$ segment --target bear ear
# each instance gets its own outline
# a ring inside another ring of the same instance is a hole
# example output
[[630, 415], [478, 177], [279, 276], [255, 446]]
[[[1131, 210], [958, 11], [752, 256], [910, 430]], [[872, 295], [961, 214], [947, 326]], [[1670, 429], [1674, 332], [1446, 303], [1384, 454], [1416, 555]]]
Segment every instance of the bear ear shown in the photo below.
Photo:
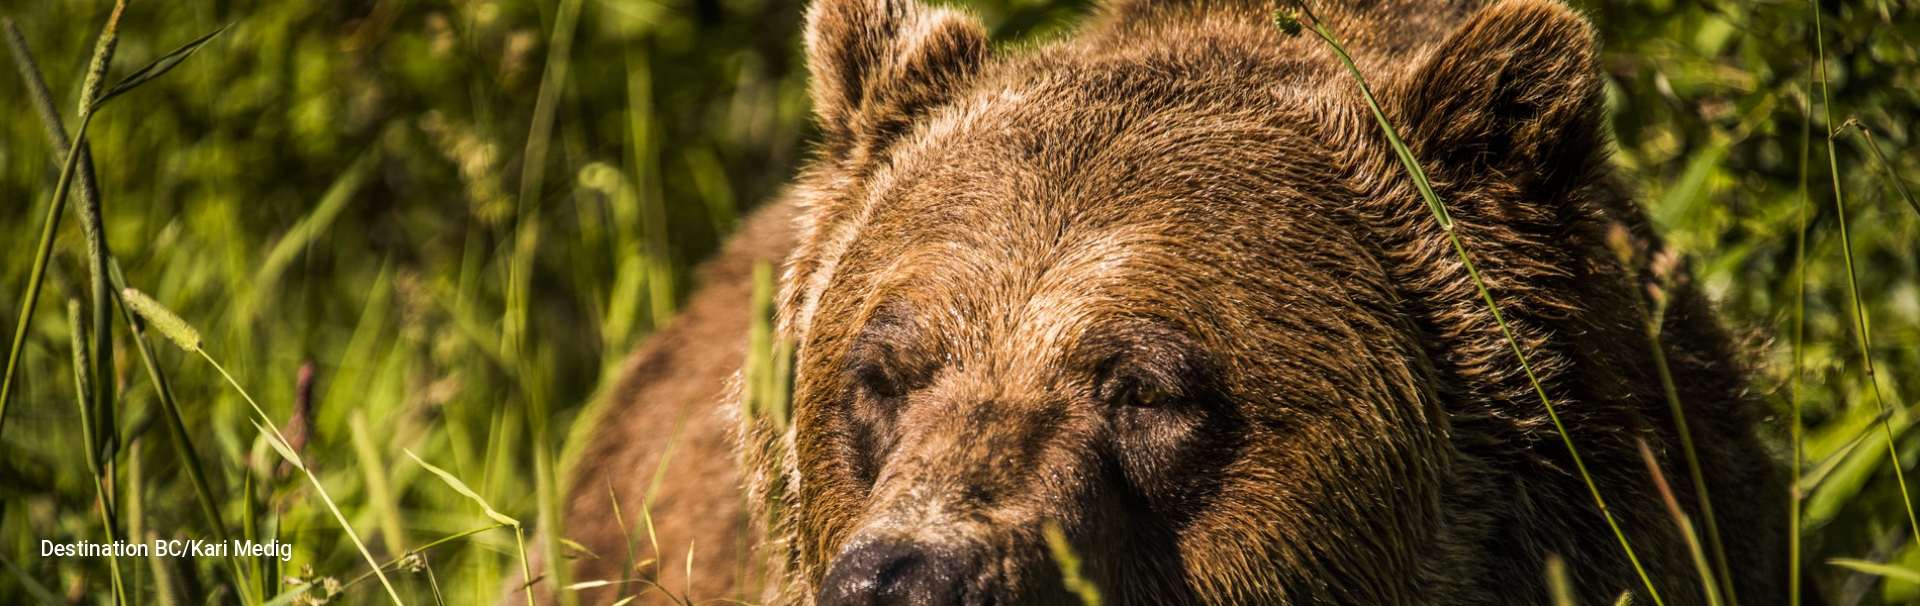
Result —
[[837, 153], [865, 139], [887, 138], [898, 134], [926, 109], [944, 102], [984, 62], [988, 54], [987, 35], [979, 20], [955, 11], [925, 7], [913, 0], [818, 0], [808, 11], [806, 41], [816, 114], [830, 147]]
[[1584, 17], [1551, 0], [1506, 0], [1484, 8], [1427, 54], [1423, 62], [1399, 80], [1398, 103], [1410, 129], [1407, 141], [1433, 172], [1469, 182], [1496, 180], [1536, 195], [1553, 196], [1579, 180], [1601, 157], [1604, 98], [1597, 62], [1597, 42]]

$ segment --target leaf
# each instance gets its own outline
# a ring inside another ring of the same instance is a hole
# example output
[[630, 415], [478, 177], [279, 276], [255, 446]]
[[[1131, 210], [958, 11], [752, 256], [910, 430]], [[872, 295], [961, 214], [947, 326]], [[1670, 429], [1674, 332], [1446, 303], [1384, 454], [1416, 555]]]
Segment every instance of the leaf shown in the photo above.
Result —
[[366, 181], [374, 165], [372, 152], [363, 153], [343, 172], [339, 175], [321, 197], [314, 209], [285, 233], [266, 256], [254, 278], [253, 288], [257, 292], [273, 292], [273, 287], [287, 266], [293, 261], [330, 227]]
[[270, 601], [263, 604], [262, 606], [287, 606], [293, 603], [295, 599], [305, 594], [316, 585], [313, 583], [305, 583], [280, 594]]
[[413, 459], [429, 471], [438, 476], [457, 492], [479, 504], [483, 509], [485, 514], [493, 520], [518, 528], [520, 524], [516, 519], [503, 515], [491, 508], [486, 501], [460, 480], [448, 472], [426, 462], [409, 450], [403, 450]]
[[601, 587], [615, 584], [615, 581], [599, 580], [594, 581], [587, 581], [575, 583], [566, 586], [564, 589], [574, 591], [591, 588]]
[[254, 424], [268, 444], [274, 448], [277, 452], [293, 466], [304, 471], [305, 467], [298, 455], [276, 435], [256, 421], [248, 420]]
[[1693, 157], [1680, 177], [1670, 188], [1654, 208], [1652, 214], [1656, 225], [1669, 229], [1678, 225], [1711, 193], [1708, 182], [1729, 151], [1729, 141], [1719, 140]]
[[219, 28], [175, 50], [130, 74], [107, 90], [91, 107], [98, 108], [106, 102], [170, 71], [193, 54], [213, 38], [227, 29], [228, 25]]
[[1853, 570], [1859, 572], [1912, 583], [1920, 584], [1920, 572], [1906, 568], [1863, 560], [1837, 558], [1827, 560], [1828, 564]]
[[560, 537], [559, 542], [571, 549], [582, 553], [594, 559], [600, 559], [599, 555], [585, 546], [573, 540]]

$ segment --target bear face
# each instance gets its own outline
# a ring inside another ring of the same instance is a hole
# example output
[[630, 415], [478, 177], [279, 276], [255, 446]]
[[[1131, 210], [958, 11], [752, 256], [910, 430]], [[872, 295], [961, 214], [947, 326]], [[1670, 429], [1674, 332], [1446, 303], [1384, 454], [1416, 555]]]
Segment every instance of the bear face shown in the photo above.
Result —
[[[1536, 603], [1545, 599], [1542, 562], [1551, 554], [1571, 561], [1583, 595], [1598, 601], [1641, 586], [1510, 349], [1334, 56], [1318, 41], [1279, 34], [1256, 4], [1116, 2], [1077, 36], [1022, 53], [994, 54], [975, 20], [902, 0], [822, 0], [811, 9], [807, 36], [823, 145], [792, 196], [801, 207], [799, 243], [783, 277], [779, 330], [796, 345], [792, 428], [750, 425], [744, 449], [785, 603], [834, 605], [1071, 603], [1045, 541], [1053, 527], [1088, 561], [1086, 575], [1113, 604]], [[1663, 454], [1676, 443], [1635, 310], [1643, 268], [1613, 261], [1601, 234], [1622, 225], [1649, 241], [1644, 219], [1605, 177], [1594, 41], [1581, 17], [1549, 1], [1513, 0], [1476, 10], [1476, 3], [1357, 2], [1327, 9], [1462, 226], [1545, 392], [1568, 409], [1599, 486], [1659, 587], [1697, 587], [1688, 554], [1637, 462], [1634, 439]], [[1675, 357], [1709, 428], [1717, 494], [1757, 502], [1782, 495], [1776, 469], [1756, 442], [1744, 376], [1703, 302], [1689, 291], [1663, 330], [1692, 354]], [[1737, 511], [1726, 517], [1756, 531], [1729, 542], [1753, 588], [1778, 583], [1777, 517]]]
[[[1013, 94], [998, 91], [929, 121], [934, 136], [902, 145], [858, 192], [870, 204], [823, 291], [796, 365], [804, 380], [796, 395], [801, 510], [847, 524], [839, 553], [909, 546], [979, 579], [967, 594], [1016, 595], [1027, 586], [1059, 587], [1026, 579], [1046, 562], [1041, 530], [1049, 523], [1090, 544], [1114, 544], [1094, 566], [1139, 589], [1108, 591], [1160, 598], [1188, 592], [1178, 561], [1154, 555], [1212, 552], [1203, 561], [1333, 561], [1295, 547], [1334, 544], [1358, 522], [1378, 534], [1431, 533], [1434, 500], [1431, 462], [1442, 461], [1444, 421], [1421, 391], [1421, 348], [1397, 313], [1394, 291], [1371, 243], [1353, 229], [1352, 192], [1338, 186], [1336, 153], [1315, 140], [1316, 127], [1297, 121], [1310, 97], [1235, 106], [1237, 79], [1174, 83], [1131, 69], [1116, 69], [1097, 87], [1117, 92], [1102, 104], [1083, 103], [1087, 80], [1044, 82]], [[1378, 520], [1315, 515], [1354, 502], [1359, 487]], [[1282, 478], [1285, 499], [1244, 499]], [[1262, 566], [1219, 574], [1270, 579], [1281, 571]], [[829, 576], [864, 574], [854, 562], [827, 566]], [[1352, 548], [1347, 555], [1377, 563], [1390, 554]], [[1383, 575], [1414, 578], [1416, 570], [1371, 565]], [[1354, 447], [1324, 451], [1333, 435]], [[1032, 104], [1073, 109], [1033, 113]]]

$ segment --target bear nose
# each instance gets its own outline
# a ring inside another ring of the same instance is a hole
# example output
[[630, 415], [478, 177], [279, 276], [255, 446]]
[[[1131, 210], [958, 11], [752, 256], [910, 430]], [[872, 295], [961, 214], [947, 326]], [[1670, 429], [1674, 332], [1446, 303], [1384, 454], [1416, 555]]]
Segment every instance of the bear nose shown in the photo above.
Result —
[[817, 606], [962, 606], [964, 597], [965, 579], [962, 568], [954, 559], [912, 544], [889, 542], [869, 542], [842, 553], [831, 563]]

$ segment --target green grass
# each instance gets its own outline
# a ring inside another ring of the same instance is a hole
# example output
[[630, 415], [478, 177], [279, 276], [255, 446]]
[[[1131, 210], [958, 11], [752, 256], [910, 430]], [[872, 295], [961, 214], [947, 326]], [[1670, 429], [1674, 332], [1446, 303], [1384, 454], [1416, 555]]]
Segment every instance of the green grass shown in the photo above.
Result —
[[[9, 327], [9, 371], [0, 406], [0, 603], [54, 603], [74, 588], [102, 603], [116, 600], [111, 561], [38, 557], [38, 542], [180, 533], [195, 538], [281, 537], [297, 547], [291, 564], [232, 557], [118, 564], [126, 604], [202, 604], [213, 593], [286, 603], [333, 586], [341, 603], [490, 603], [523, 561], [524, 529], [549, 526], [557, 501], [553, 453], [589, 395], [604, 387], [630, 347], [681, 309], [693, 265], [711, 253], [740, 216], [774, 194], [804, 155], [809, 132], [796, 2], [646, 0], [305, 3], [238, 1], [128, 4], [107, 72], [85, 85], [110, 1], [10, 4], [9, 64], [30, 46], [40, 60], [28, 85], [1, 85], [0, 190], [0, 244], [0, 326]], [[1796, 465], [1797, 552], [1805, 554], [1808, 578], [1829, 603], [1906, 603], [1920, 598], [1920, 562], [1902, 488], [1920, 440], [1908, 411], [1920, 387], [1920, 209], [1905, 182], [1919, 174], [1920, 9], [1894, 1], [1853, 0], [1824, 4], [1818, 24], [1805, 3], [1594, 0], [1582, 3], [1604, 38], [1617, 164], [1733, 327], [1755, 335], [1760, 392], [1776, 395], [1779, 453]], [[128, 287], [152, 294], [193, 325], [260, 409], [186, 352], [152, 345], [145, 320], [116, 296]], [[1089, 7], [1084, 0], [973, 1], [997, 39], [1014, 45], [1059, 31]], [[657, 568], [691, 547], [651, 542], [649, 503], [621, 503], [634, 537], [631, 554], [599, 554]], [[756, 411], [786, 423], [779, 354], [755, 358]], [[316, 368], [303, 443], [291, 434], [301, 366]], [[132, 66], [163, 63], [174, 46], [225, 27], [172, 69], [137, 73]], [[1829, 162], [1806, 163], [1814, 129], [1829, 135]], [[1800, 93], [1827, 71], [1825, 94]], [[112, 99], [82, 116], [80, 98]], [[278, 460], [303, 462], [282, 477]]]

